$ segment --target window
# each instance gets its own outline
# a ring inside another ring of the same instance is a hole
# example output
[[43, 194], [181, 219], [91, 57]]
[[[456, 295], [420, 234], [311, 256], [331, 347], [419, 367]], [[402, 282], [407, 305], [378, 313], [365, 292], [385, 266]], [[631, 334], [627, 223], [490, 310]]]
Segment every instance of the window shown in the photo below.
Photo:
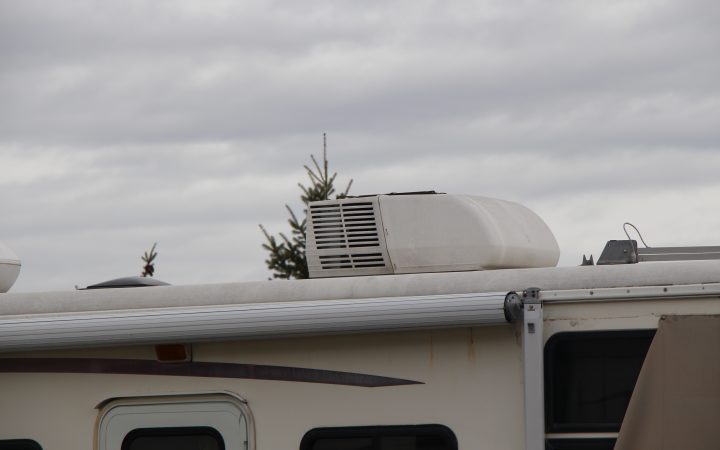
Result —
[[224, 440], [218, 431], [210, 427], [169, 427], [167, 428], [154, 428], [136, 429], [127, 434], [124, 439], [120, 450], [225, 450]]
[[0, 450], [42, 450], [42, 447], [36, 442], [32, 440], [28, 439], [15, 439], [11, 440], [0, 440]]
[[636, 381], [654, 334], [656, 330], [624, 330], [616, 331], [558, 333], [546, 343], [545, 356], [546, 428], [551, 432], [618, 431], [620, 427]]
[[545, 347], [545, 391], [546, 431], [555, 435], [547, 441], [547, 448], [561, 450], [611, 450], [616, 439], [589, 436], [585, 439], [573, 438], [564, 438], [558, 433], [594, 433], [619, 431], [637, 379], [656, 330], [618, 330], [614, 331], [571, 332], [558, 333], [550, 338]]
[[568, 439], [547, 439], [546, 450], [612, 450], [615, 443], [615, 438], [593, 438], [583, 439], [572, 438]]
[[441, 425], [419, 425], [417, 426], [385, 426], [363, 427], [325, 428], [310, 430], [301, 440], [300, 450], [457, 450], [458, 446], [456, 437], [450, 429]]

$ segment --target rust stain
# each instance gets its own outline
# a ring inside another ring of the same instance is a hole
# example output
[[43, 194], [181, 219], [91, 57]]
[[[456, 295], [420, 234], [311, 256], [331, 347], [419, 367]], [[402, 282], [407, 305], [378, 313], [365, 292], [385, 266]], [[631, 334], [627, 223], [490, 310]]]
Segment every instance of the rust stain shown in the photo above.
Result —
[[469, 329], [468, 352], [468, 359], [473, 363], [477, 362], [476, 361], [476, 351], [474, 335], [474, 328], [470, 327]]
[[429, 332], [429, 365], [432, 366], [434, 361], [434, 349], [433, 336], [433, 332], [431, 329]]

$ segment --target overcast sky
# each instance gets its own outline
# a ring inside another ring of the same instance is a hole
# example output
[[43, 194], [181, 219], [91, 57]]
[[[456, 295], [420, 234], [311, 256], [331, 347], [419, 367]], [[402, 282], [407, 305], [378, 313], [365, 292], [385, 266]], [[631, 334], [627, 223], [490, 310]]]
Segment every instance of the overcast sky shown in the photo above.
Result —
[[537, 212], [553, 230], [562, 250], [561, 265], [579, 265], [583, 253], [598, 255], [606, 240], [624, 238], [622, 222], [635, 222], [650, 245], [720, 245], [720, 3], [714, 0], [490, 1], [371, 0], [285, 1], [65, 1], [1, 0], [0, 5], [0, 238], [21, 257], [24, 268], [12, 292], [68, 289], [141, 272], [140, 254], [158, 241], [157, 278], [177, 285], [267, 279], [259, 222], [274, 232], [286, 230], [285, 202], [300, 211], [298, 181], [304, 181], [303, 164], [322, 152], [322, 132], [328, 132], [329, 161], [343, 183], [354, 178], [353, 194], [435, 189], [442, 192], [484, 195], [520, 202]]

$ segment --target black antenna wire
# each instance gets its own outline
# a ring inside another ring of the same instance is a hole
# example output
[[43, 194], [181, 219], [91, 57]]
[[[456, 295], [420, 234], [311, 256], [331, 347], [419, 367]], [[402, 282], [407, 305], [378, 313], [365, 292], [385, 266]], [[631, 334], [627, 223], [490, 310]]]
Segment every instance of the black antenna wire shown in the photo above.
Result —
[[629, 226], [633, 228], [638, 235], [642, 243], [645, 247], [646, 248], [651, 248], [646, 243], [643, 238], [640, 232], [636, 226], [629, 222], [625, 222], [623, 225], [623, 229], [628, 239], [628, 240], [632, 240], [627, 230], [627, 226]]

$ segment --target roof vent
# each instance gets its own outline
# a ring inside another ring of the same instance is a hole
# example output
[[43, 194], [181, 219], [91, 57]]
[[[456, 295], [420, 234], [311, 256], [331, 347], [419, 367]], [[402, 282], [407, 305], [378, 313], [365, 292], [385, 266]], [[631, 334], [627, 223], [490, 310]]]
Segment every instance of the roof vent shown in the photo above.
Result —
[[13, 286], [19, 274], [21, 266], [20, 259], [4, 244], [0, 241], [0, 293], [5, 293]]
[[168, 286], [168, 283], [148, 277], [132, 276], [119, 278], [87, 286], [79, 290], [108, 289], [141, 287], [164, 286]]
[[326, 277], [495, 269], [500, 268], [543, 267], [556, 266], [559, 256], [559, 248], [552, 233], [542, 220], [530, 210], [516, 203], [476, 196], [436, 194], [420, 193], [380, 195], [313, 202], [308, 209], [307, 259], [311, 278]]

